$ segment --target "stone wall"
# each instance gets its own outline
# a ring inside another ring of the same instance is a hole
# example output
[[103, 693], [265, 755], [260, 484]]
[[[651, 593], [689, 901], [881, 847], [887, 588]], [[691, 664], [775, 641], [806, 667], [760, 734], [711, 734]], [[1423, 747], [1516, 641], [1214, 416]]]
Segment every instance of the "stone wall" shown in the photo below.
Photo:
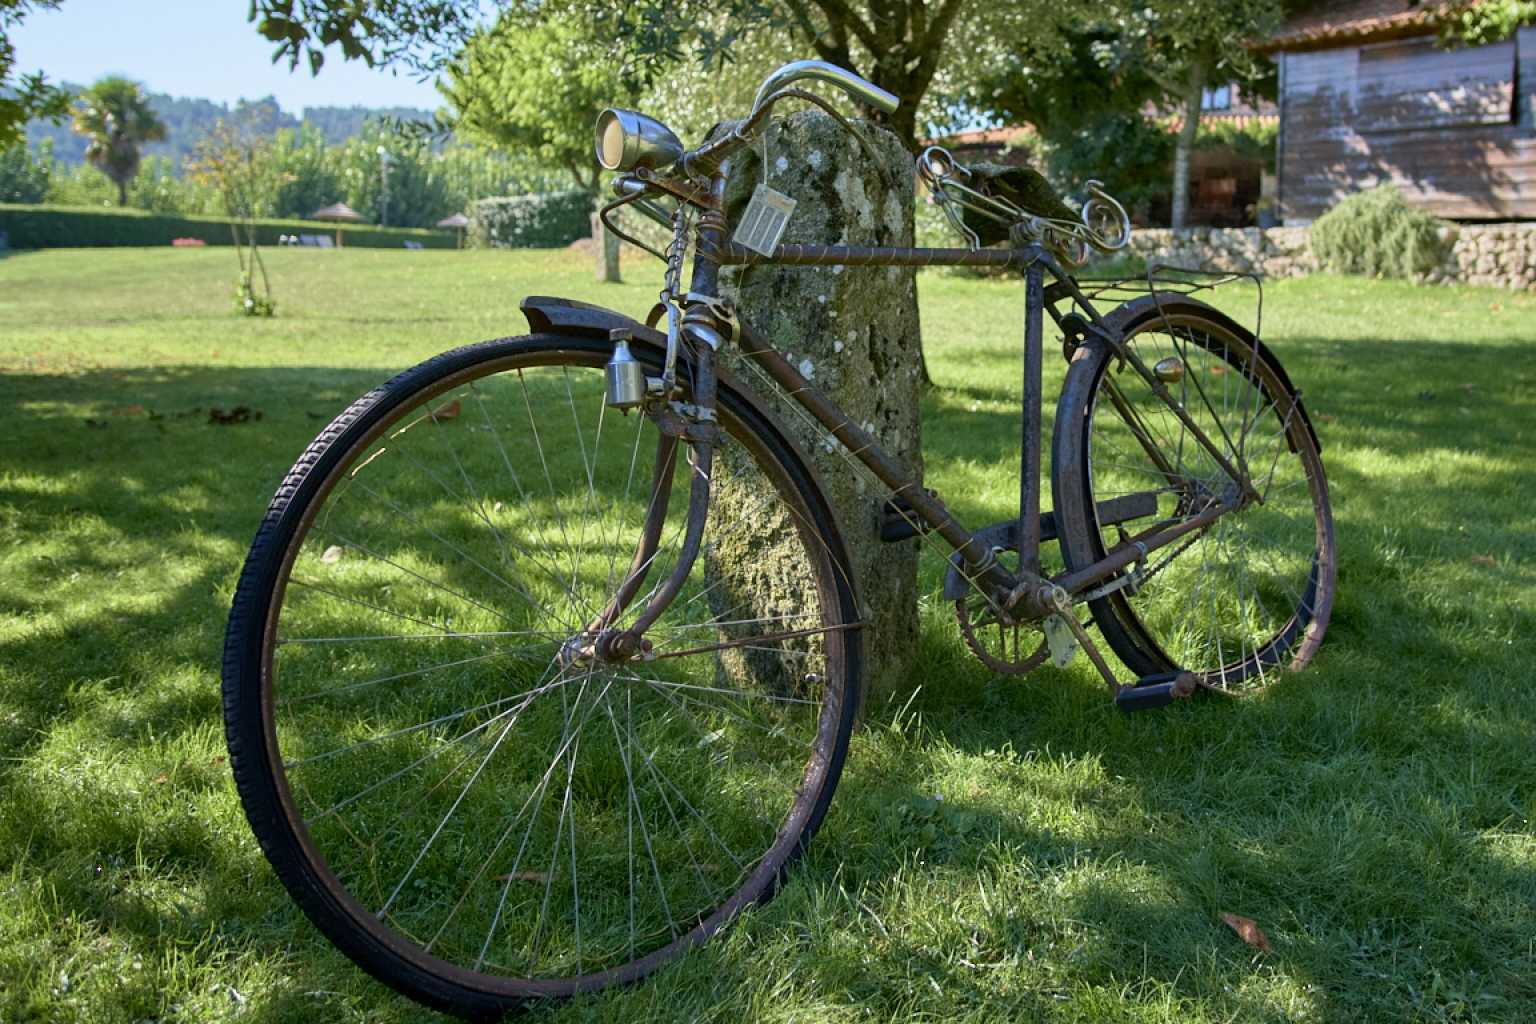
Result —
[[[1309, 244], [1308, 227], [1281, 227], [1268, 229], [1139, 229], [1133, 232], [1130, 252], [1139, 257], [1179, 267], [1255, 272], [1270, 278], [1295, 277], [1316, 271], [1318, 266]], [[1441, 266], [1427, 277], [1432, 283], [1463, 283], [1536, 291], [1536, 223], [1508, 223], [1504, 224], [1447, 224], [1441, 231], [1448, 248]]]

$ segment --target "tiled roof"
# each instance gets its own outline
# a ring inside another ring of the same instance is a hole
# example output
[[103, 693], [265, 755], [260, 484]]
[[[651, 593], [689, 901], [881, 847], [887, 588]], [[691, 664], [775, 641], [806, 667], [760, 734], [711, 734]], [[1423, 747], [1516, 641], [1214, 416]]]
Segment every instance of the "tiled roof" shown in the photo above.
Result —
[[1467, 6], [1469, 0], [1424, 0], [1412, 5], [1406, 0], [1347, 0], [1342, 3], [1328, 3], [1313, 11], [1290, 19], [1278, 34], [1254, 46], [1255, 52], [1299, 51], [1321, 49], [1427, 34], [1435, 30], [1448, 12]]
[[939, 142], [943, 145], [952, 148], [983, 145], [1015, 145], [1034, 134], [1034, 129], [1026, 124], [1022, 126], [1008, 126], [964, 132], [943, 137]]
[[[1200, 123], [1203, 128], [1217, 123], [1230, 124], [1241, 130], [1254, 126], [1267, 125], [1278, 125], [1279, 121], [1278, 113], [1272, 109], [1262, 112], [1247, 112], [1207, 111], [1202, 113]], [[1181, 114], [1173, 114], [1166, 117], [1165, 122], [1169, 130], [1177, 132], [1184, 122]]]

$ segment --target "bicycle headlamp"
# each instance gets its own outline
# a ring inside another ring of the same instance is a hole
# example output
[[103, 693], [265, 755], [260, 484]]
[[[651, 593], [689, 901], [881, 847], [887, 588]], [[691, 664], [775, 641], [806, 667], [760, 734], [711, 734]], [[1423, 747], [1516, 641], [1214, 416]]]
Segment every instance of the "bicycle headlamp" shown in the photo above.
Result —
[[674, 133], [659, 121], [634, 111], [616, 108], [602, 110], [596, 122], [595, 152], [599, 165], [610, 171], [627, 171], [640, 167], [654, 170], [675, 164], [683, 155], [683, 145]]

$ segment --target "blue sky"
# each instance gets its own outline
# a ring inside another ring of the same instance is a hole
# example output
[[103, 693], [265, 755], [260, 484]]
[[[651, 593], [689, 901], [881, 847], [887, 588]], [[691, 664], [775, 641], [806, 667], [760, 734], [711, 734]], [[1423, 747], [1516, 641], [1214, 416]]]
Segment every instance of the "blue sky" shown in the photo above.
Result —
[[246, 20], [249, 0], [63, 0], [60, 9], [33, 11], [19, 29], [11, 30], [20, 72], [45, 71], [51, 80], [88, 83], [107, 73], [121, 73], [143, 82], [150, 91], [226, 102], [275, 94], [284, 109], [296, 114], [311, 105], [415, 106], [434, 110], [440, 102], [431, 82], [420, 83], [410, 73], [373, 70], [359, 62], [346, 62], [334, 51], [318, 76], [270, 63], [272, 47]]

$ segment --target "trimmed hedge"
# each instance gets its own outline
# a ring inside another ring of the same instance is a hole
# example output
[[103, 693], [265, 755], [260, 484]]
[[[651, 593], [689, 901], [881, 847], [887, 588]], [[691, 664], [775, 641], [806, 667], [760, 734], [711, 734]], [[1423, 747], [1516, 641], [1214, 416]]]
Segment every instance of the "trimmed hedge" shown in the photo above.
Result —
[[471, 244], [477, 247], [508, 248], [545, 248], [564, 247], [577, 240], [591, 236], [590, 217], [594, 208], [593, 197], [583, 190], [565, 191], [486, 199], [470, 204], [468, 232]]
[[[0, 204], [0, 231], [8, 234], [11, 248], [32, 249], [63, 247], [164, 246], [179, 238], [197, 238], [210, 245], [229, 245], [233, 243], [229, 218], [173, 215], [111, 208]], [[458, 240], [452, 231], [400, 228], [384, 228], [368, 225], [342, 225], [345, 247], [402, 248], [405, 241], [417, 242], [426, 248], [455, 248]], [[255, 221], [259, 244], [276, 245], [281, 234], [334, 235], [337, 225], [326, 222], [276, 219]]]

